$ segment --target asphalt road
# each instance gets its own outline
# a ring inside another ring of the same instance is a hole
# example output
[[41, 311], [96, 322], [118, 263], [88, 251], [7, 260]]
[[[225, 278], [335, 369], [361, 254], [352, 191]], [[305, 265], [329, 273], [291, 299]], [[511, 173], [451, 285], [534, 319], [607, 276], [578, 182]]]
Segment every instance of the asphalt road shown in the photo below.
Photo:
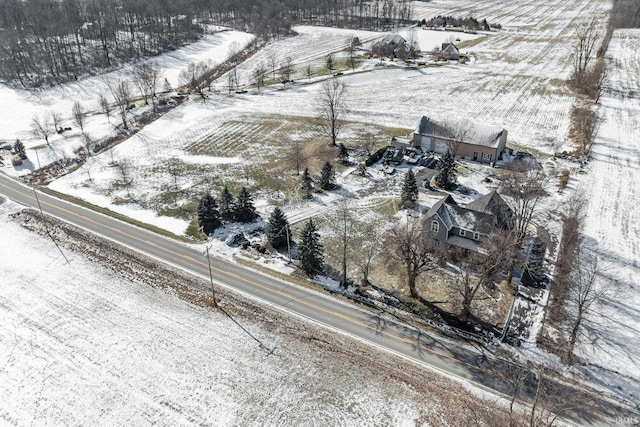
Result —
[[[294, 285], [239, 265], [211, 256], [214, 280], [219, 284], [342, 333], [347, 334], [380, 348], [455, 377], [467, 380], [493, 393], [511, 395], [511, 385], [503, 378], [508, 363], [494, 357], [483, 349], [445, 339], [390, 320], [373, 312], [342, 302], [321, 293]], [[187, 271], [208, 279], [209, 275], [207, 260], [200, 249], [181, 243], [90, 210], [38, 192], [38, 198], [45, 214], [51, 215], [130, 248]], [[594, 398], [587, 409], [568, 411], [562, 415], [581, 425], [611, 425], [619, 416], [635, 416], [610, 402]], [[37, 208], [34, 190], [5, 176], [0, 173], [0, 193], [25, 206]], [[571, 387], [556, 383], [553, 387], [560, 396], [571, 396], [577, 392]], [[535, 384], [526, 385], [526, 393], [530, 398], [534, 394]]]

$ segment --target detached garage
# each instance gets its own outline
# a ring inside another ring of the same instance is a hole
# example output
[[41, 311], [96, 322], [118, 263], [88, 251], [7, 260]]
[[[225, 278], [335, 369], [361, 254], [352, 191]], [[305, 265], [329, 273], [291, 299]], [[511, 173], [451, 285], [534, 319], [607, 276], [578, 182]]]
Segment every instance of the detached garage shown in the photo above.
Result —
[[506, 145], [507, 132], [504, 128], [486, 125], [481, 125], [468, 121], [455, 121], [451, 120], [441, 121], [436, 121], [424, 115], [414, 131], [413, 142], [415, 147], [421, 147], [423, 151], [428, 151], [443, 154], [448, 151], [457, 157], [484, 163], [493, 163], [499, 158]]

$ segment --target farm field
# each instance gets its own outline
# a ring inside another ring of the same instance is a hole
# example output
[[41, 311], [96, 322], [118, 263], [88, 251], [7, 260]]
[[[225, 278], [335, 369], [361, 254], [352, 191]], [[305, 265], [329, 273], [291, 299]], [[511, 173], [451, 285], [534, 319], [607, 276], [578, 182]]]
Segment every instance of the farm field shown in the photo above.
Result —
[[[591, 364], [584, 369], [584, 373], [607, 387], [623, 384], [622, 389], [636, 402], [640, 402], [640, 311], [640, 218], [638, 207], [640, 200], [640, 191], [636, 185], [640, 161], [640, 101], [638, 89], [640, 85], [640, 53], [637, 48], [640, 41], [640, 30], [615, 30], [606, 57], [609, 75], [599, 112], [603, 120], [594, 147], [594, 155], [589, 167], [589, 173], [579, 189], [586, 193], [585, 233], [589, 243], [601, 256], [603, 279], [613, 279], [617, 282], [601, 308], [599, 315], [593, 317], [588, 336], [583, 338], [583, 343], [595, 339], [596, 345], [582, 347], [580, 355]], [[611, 379], [611, 372], [615, 372], [615, 378]]]
[[[381, 67], [378, 60], [366, 60], [360, 63], [357, 73], [347, 73], [339, 78], [348, 85], [348, 122], [362, 125], [346, 128], [341, 140], [352, 146], [366, 127], [373, 127], [381, 143], [391, 136], [380, 127], [408, 133], [424, 113], [438, 119], [453, 117], [502, 126], [509, 131], [509, 141], [518, 146], [549, 152], [552, 145], [567, 142], [568, 116], [574, 98], [562, 81], [568, 77], [570, 65], [567, 59], [566, 39], [572, 28], [594, 14], [605, 13], [606, 5], [598, 1], [585, 0], [579, 3], [565, 0], [543, 8], [528, 1], [511, 11], [515, 16], [495, 15], [499, 2], [474, 3], [473, 14], [506, 25], [504, 30], [492, 34], [470, 49], [473, 60], [470, 64], [411, 69], [406, 69], [395, 64]], [[242, 162], [250, 162], [290, 139], [298, 139], [302, 143], [317, 143], [320, 136], [312, 121], [317, 112], [317, 94], [323, 78], [319, 77], [284, 87], [279, 84], [265, 88], [260, 92], [226, 95], [224, 75], [214, 87], [216, 93], [206, 103], [190, 102], [174, 110], [115, 149], [116, 156], [126, 157], [146, 166], [138, 168], [134, 182], [166, 183], [169, 179], [166, 172], [152, 175], [147, 165], [154, 165], [157, 172], [163, 171], [162, 163], [169, 157], [180, 157], [203, 166], [196, 169], [185, 168], [186, 186], [206, 181], [217, 187], [224, 181], [236, 179]], [[328, 52], [341, 50], [349, 37], [356, 35], [362, 40], [374, 40], [375, 33], [296, 26], [299, 36], [277, 41], [242, 65], [247, 70], [271, 56], [269, 51], [290, 52], [296, 65], [321, 60]], [[101, 194], [100, 186], [83, 185], [87, 174], [79, 171], [52, 183], [53, 188], [87, 199], [102, 199], [100, 205], [113, 205], [113, 200]], [[460, 3], [434, 1], [425, 9], [416, 8], [417, 17], [462, 13]], [[144, 213], [139, 205], [122, 204], [112, 208], [131, 216], [154, 221], [157, 212]], [[296, 123], [296, 129], [283, 139], [276, 130], [286, 121]], [[175, 232], [184, 233], [189, 220], [172, 218]], [[159, 185], [152, 189], [142, 188], [138, 193], [151, 195], [161, 192]], [[295, 201], [294, 206], [284, 208], [292, 216], [299, 204]], [[216, 166], [222, 156], [223, 168]], [[210, 173], [206, 172], [208, 162], [212, 164]], [[158, 218], [156, 224], [161, 225], [166, 220]], [[304, 77], [298, 73], [293, 79]]]
[[[340, 51], [354, 35], [368, 45], [386, 33], [300, 26], [294, 28], [299, 35], [273, 42], [237, 68], [241, 87], [249, 92], [228, 94], [225, 75], [212, 85], [213, 90], [206, 102], [192, 98], [110, 151], [90, 158], [80, 170], [54, 181], [49, 187], [184, 236], [190, 225], [194, 204], [205, 191], [219, 192], [224, 184], [235, 190], [245, 184], [253, 191], [259, 213], [265, 217], [274, 205], [282, 206], [290, 220], [297, 222], [329, 213], [341, 198], [354, 197], [358, 206], [373, 216], [399, 196], [404, 166], [392, 177], [372, 169], [365, 180], [340, 167], [338, 181], [343, 190], [317, 196], [311, 201], [299, 201], [293, 188], [297, 182], [286, 156], [294, 141], [305, 145], [313, 174], [319, 173], [319, 165], [332, 156], [314, 121], [321, 82], [332, 77], [322, 68], [326, 54]], [[605, 17], [610, 4], [599, 0], [520, 1], [506, 6], [503, 1], [437, 0], [413, 3], [415, 19], [428, 19], [436, 15], [473, 16], [503, 25], [502, 31], [459, 37], [473, 42], [466, 51], [471, 58], [470, 63], [408, 68], [402, 63], [363, 58], [354, 72], [343, 67], [338, 78], [347, 85], [347, 123], [338, 141], [355, 147], [366, 130], [373, 133], [381, 145], [391, 136], [410, 133], [423, 114], [438, 119], [454, 118], [501, 126], [509, 131], [509, 144], [544, 156], [555, 150], [570, 149], [568, 137], [569, 112], [576, 99], [564, 83], [571, 71], [570, 50], [573, 28], [596, 17]], [[595, 362], [577, 374], [627, 398], [640, 400], [640, 379], [637, 311], [640, 240], [636, 209], [638, 195], [628, 182], [639, 166], [638, 135], [638, 32], [618, 30], [609, 48], [608, 65], [613, 71], [600, 109], [604, 120], [584, 187], [591, 193], [585, 232], [605, 255], [609, 271], [621, 280], [617, 294], [608, 300], [604, 317], [593, 333], [599, 340], [593, 351], [581, 346], [580, 355]], [[44, 143], [29, 136], [30, 111], [43, 112], [55, 107], [68, 112], [76, 97], [93, 109], [90, 131], [95, 138], [109, 134], [113, 128], [97, 110], [98, 79], [91, 79], [34, 94], [0, 88], [5, 103], [0, 108], [0, 114], [15, 120], [2, 139], [9, 142], [19, 136], [30, 148]], [[177, 57], [160, 58], [167, 76], [175, 76], [187, 61], [227, 55], [232, 44], [246, 45], [253, 37], [243, 32], [229, 31], [208, 36], [200, 47], [192, 45]], [[290, 55], [295, 67], [294, 84], [273, 84], [258, 91], [248, 86], [253, 67], [266, 63], [275, 54], [281, 60]], [[39, 149], [43, 164], [69, 154], [81, 143], [78, 134], [55, 138], [55, 150]], [[421, 47], [426, 50], [453, 36], [447, 33], [417, 30]], [[127, 163], [131, 187], [123, 188], [120, 169], [108, 166], [112, 159]], [[284, 189], [278, 194], [267, 189], [273, 176], [282, 177]], [[466, 186], [483, 191], [488, 187], [472, 181], [474, 176], [462, 178]], [[419, 203], [425, 210], [437, 199], [423, 195]], [[549, 204], [563, 205], [566, 195], [552, 195]], [[317, 72], [308, 80], [302, 70], [311, 64]], [[178, 173], [169, 172], [169, 162], [174, 160]], [[568, 189], [575, 189], [575, 176]]]

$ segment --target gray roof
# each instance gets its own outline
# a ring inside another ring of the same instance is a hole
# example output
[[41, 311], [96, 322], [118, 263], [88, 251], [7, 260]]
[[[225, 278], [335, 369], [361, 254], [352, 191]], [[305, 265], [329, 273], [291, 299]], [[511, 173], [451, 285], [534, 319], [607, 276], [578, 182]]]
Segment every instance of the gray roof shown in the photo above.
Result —
[[506, 202], [501, 197], [495, 190], [465, 205], [466, 208], [479, 212], [489, 214], [494, 216], [496, 220], [496, 224], [500, 227], [506, 229], [512, 228], [513, 224], [513, 212]]
[[460, 140], [465, 143], [485, 146], [490, 147], [497, 147], [501, 136], [504, 131], [504, 129], [498, 127], [486, 125], [481, 125], [468, 121], [454, 120], [436, 121], [424, 115], [420, 121], [414, 132], [421, 135], [437, 137], [444, 139], [455, 140]]
[[452, 43], [442, 43], [441, 48], [442, 53], [446, 52], [451, 54], [452, 53], [459, 53], [459, 49]]
[[436, 215], [440, 217], [449, 231], [453, 228], [458, 228], [487, 235], [491, 234], [497, 225], [502, 228], [506, 228], [512, 226], [512, 211], [496, 191], [487, 194], [466, 205], [460, 205], [449, 195], [445, 196], [433, 205], [425, 215], [425, 221]]
[[481, 212], [474, 211], [461, 206], [448, 206], [448, 211], [454, 222], [454, 227], [462, 229], [482, 233], [480, 234], [488, 235], [493, 231], [495, 222], [493, 215]]

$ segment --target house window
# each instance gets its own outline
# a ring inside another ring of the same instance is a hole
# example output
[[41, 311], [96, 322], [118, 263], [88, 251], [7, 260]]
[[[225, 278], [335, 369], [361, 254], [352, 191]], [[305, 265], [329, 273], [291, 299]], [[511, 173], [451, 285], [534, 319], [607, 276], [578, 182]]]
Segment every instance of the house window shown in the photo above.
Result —
[[465, 237], [466, 235], [466, 230], [462, 229], [460, 229], [460, 236]]
[[439, 225], [438, 221], [433, 220], [431, 224], [431, 231], [435, 233], [438, 233], [439, 231]]
[[492, 155], [488, 153], [482, 153], [482, 159], [485, 160], [489, 160], [490, 162]]
[[475, 240], [479, 240], [480, 238], [480, 234], [478, 232], [474, 232], [473, 235], [473, 239]]

